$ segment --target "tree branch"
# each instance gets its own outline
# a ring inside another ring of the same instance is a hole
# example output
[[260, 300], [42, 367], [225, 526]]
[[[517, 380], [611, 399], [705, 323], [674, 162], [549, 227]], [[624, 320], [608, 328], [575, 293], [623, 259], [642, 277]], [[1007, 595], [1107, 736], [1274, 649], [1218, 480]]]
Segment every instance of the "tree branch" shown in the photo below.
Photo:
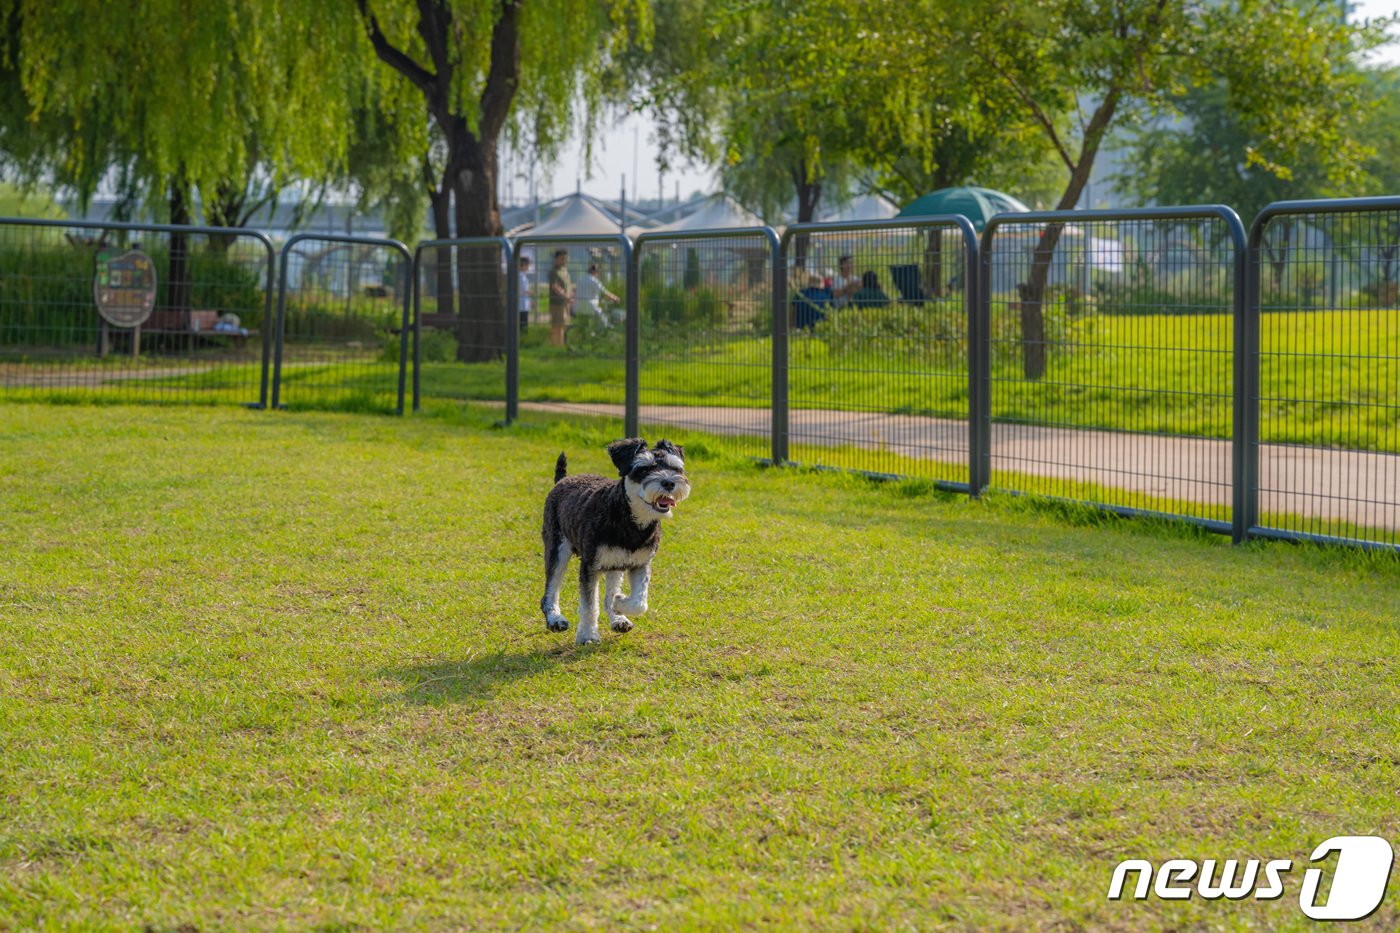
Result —
[[392, 45], [382, 31], [376, 17], [368, 10], [368, 0], [356, 0], [361, 15], [366, 21], [368, 35], [375, 52], [382, 61], [403, 75], [426, 95], [432, 96], [437, 77], [421, 66], [409, 55]]
[[493, 28], [489, 72], [480, 100], [480, 138], [495, 141], [505, 124], [519, 81], [520, 58], [519, 15], [521, 0], [501, 0], [501, 15]]
[[1076, 162], [1070, 154], [1060, 138], [1054, 124], [1016, 79], [1009, 72], [1001, 68], [988, 54], [977, 48], [974, 53], [1006, 81], [1030, 110], [1033, 117], [1047, 133], [1052, 144], [1068, 170], [1072, 173], [1076, 170]]

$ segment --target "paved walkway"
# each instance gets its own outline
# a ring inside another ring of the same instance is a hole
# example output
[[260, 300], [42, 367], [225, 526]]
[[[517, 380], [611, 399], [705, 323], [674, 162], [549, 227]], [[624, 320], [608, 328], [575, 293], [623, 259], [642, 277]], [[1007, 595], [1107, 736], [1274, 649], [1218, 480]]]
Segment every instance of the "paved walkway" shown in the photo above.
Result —
[[[1096, 485], [1220, 507], [1208, 512], [1228, 520], [1231, 497], [1231, 446], [1228, 441], [1146, 434], [994, 423], [990, 440], [993, 472], [1023, 474]], [[1400, 531], [1400, 456], [1287, 445], [1262, 445], [1260, 452], [1260, 514], [1289, 514], [1312, 519], [1301, 530], [1323, 533], [1340, 533], [1339, 522]], [[793, 410], [788, 414], [792, 458], [802, 460], [801, 448], [848, 446], [876, 449], [906, 457], [962, 465], [967, 461], [967, 423], [946, 419], [864, 412]], [[768, 436], [771, 415], [768, 409], [670, 406], [643, 406], [640, 413], [644, 425], [669, 425], [723, 435]], [[621, 405], [522, 402], [525, 409], [623, 418]]]

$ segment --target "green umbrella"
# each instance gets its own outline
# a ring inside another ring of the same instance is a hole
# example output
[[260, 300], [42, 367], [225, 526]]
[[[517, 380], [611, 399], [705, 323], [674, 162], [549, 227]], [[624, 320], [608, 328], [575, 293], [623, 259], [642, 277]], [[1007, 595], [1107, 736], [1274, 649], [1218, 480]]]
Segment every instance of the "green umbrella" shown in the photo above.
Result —
[[923, 216], [960, 214], [968, 218], [980, 233], [987, 220], [997, 213], [1018, 212], [1027, 212], [1031, 209], [1015, 198], [1002, 192], [984, 188], [963, 186], [939, 189], [923, 195], [904, 207], [897, 216], [902, 218]]

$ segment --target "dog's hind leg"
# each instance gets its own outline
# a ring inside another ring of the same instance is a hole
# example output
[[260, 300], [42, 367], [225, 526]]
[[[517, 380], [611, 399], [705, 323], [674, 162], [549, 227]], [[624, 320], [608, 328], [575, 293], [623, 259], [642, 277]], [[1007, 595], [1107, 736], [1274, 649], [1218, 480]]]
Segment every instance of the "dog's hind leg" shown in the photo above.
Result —
[[631, 621], [616, 610], [615, 604], [622, 599], [621, 591], [623, 575], [622, 571], [608, 571], [605, 575], [605, 592], [603, 605], [611, 628], [614, 632], [623, 633], [630, 631], [632, 627]]
[[559, 603], [560, 592], [570, 556], [572, 552], [567, 540], [561, 533], [554, 542], [545, 545], [546, 590], [541, 602], [541, 609], [545, 617], [547, 627], [550, 632], [563, 632], [568, 629], [569, 623], [560, 610]]
[[576, 642], [581, 645], [595, 643], [600, 640], [598, 629], [599, 606], [598, 599], [598, 574], [581, 555], [579, 580], [580, 590], [580, 599], [579, 618]]
[[629, 615], [639, 615], [646, 612], [648, 607], [648, 593], [651, 571], [651, 565], [649, 563], [641, 567], [635, 568], [629, 571], [630, 592], [628, 597], [614, 600], [610, 607], [613, 611]]

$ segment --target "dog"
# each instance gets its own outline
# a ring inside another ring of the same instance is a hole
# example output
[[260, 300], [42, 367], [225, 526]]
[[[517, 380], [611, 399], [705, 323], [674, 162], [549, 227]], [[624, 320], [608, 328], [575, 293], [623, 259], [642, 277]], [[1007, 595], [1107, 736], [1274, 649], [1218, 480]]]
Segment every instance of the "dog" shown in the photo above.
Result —
[[[567, 475], [566, 454], [558, 455], [553, 486], [545, 500], [543, 534], [546, 586], [541, 606], [549, 632], [565, 632], [570, 624], [559, 608], [559, 594], [571, 554], [579, 557], [580, 604], [576, 642], [581, 645], [598, 642], [599, 610], [597, 588], [599, 574], [607, 578], [602, 606], [613, 632], [624, 633], [633, 629], [629, 616], [646, 612], [652, 564], [661, 540], [661, 524], [690, 493], [691, 486], [685, 471], [683, 448], [663, 439], [650, 449], [644, 439], [632, 438], [611, 443], [606, 449], [619, 474], [616, 480], [592, 474]], [[630, 593], [625, 599], [621, 593], [623, 572], [629, 575]]]

